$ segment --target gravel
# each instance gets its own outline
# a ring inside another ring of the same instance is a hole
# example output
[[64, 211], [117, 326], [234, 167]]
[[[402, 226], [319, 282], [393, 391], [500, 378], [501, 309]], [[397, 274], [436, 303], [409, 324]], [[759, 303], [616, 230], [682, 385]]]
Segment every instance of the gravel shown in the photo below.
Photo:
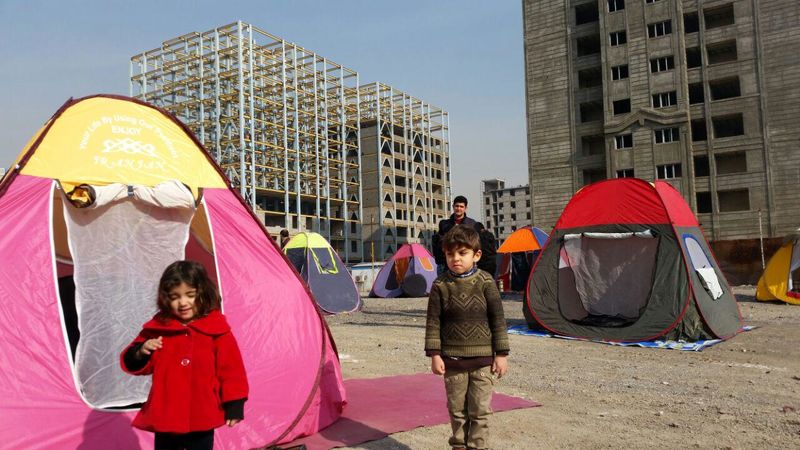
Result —
[[[541, 402], [543, 407], [496, 413], [490, 421], [493, 449], [568, 448], [595, 449], [682, 448], [725, 449], [760, 448], [800, 448], [800, 306], [754, 301], [752, 286], [735, 287], [744, 322], [757, 328], [700, 352], [610, 346], [588, 342], [511, 335], [510, 373], [497, 384], [496, 391]], [[326, 318], [338, 347], [344, 378], [367, 378], [427, 372], [430, 364], [423, 351], [426, 299], [366, 299], [362, 312]], [[449, 424], [398, 433], [353, 449], [448, 449]], [[521, 301], [503, 301], [508, 324], [524, 323]]]

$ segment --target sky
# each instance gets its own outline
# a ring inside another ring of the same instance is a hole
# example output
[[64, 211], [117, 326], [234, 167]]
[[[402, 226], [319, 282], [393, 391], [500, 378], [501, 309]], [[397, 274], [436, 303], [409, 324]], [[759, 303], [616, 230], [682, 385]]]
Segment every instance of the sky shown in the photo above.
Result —
[[[129, 95], [129, 63], [131, 56], [158, 47], [163, 41], [194, 31], [200, 32], [241, 20], [359, 72], [361, 83], [380, 81], [449, 112], [452, 192], [468, 196], [471, 205], [479, 205], [480, 179], [501, 178], [510, 186], [528, 184], [525, 118], [523, 37], [520, 0], [407, 0], [403, 1], [371, 0], [154, 1], [76, 0], [49, 1], [29, 0], [0, 0], [0, 167], [8, 167], [37, 129], [69, 98], [101, 93]], [[477, 207], [467, 212], [476, 217], [480, 215]]]

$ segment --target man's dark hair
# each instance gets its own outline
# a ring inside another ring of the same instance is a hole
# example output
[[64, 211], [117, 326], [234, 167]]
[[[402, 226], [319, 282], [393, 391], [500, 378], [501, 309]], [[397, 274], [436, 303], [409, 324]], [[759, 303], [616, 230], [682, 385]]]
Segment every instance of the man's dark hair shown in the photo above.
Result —
[[466, 207], [468, 204], [467, 198], [461, 195], [457, 195], [453, 200], [452, 204], [454, 205], [457, 203], [463, 203]]
[[456, 225], [443, 236], [442, 241], [442, 247], [444, 251], [453, 251], [463, 247], [469, 248], [476, 252], [481, 249], [480, 238], [477, 231], [476, 231], [470, 226], [460, 225]]
[[283, 228], [280, 232], [280, 236], [283, 237], [289, 237], [289, 233], [288, 230], [284, 229]]

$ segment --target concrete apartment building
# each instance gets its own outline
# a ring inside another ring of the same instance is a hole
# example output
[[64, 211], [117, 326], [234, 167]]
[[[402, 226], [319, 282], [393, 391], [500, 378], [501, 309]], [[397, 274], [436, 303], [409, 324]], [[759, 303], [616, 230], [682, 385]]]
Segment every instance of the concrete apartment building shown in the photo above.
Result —
[[[189, 126], [222, 168], [229, 180], [274, 236], [284, 227], [293, 235], [304, 230], [322, 233], [346, 263], [371, 259], [374, 244], [376, 260], [383, 260], [403, 242], [429, 242], [430, 234], [446, 210], [449, 193], [449, 133], [447, 112], [378, 82], [360, 87], [358, 72], [242, 21], [203, 32], [194, 32], [165, 41], [159, 47], [133, 56], [130, 67], [130, 95], [170, 111]], [[363, 245], [368, 235], [370, 246]]]
[[795, 212], [800, 193], [797, 186], [800, 176], [800, 128], [796, 124], [800, 101], [800, 2], [793, 0], [523, 0], [529, 160], [534, 221], [537, 226], [551, 227], [574, 192], [585, 184], [608, 178], [633, 176], [647, 180], [666, 180], [675, 186], [695, 211], [709, 240], [755, 240], [763, 229], [763, 236], [778, 238], [800, 226]]
[[506, 187], [505, 181], [500, 179], [481, 180], [481, 220], [485, 227], [492, 232], [500, 245], [508, 236], [518, 229], [532, 224], [530, 190], [528, 185]]
[[361, 179], [363, 203], [364, 259], [386, 260], [404, 243], [421, 243], [430, 249], [432, 234], [437, 231], [438, 222], [449, 214], [450, 193], [449, 116], [446, 111], [382, 83], [373, 83], [359, 87], [361, 117], [360, 145], [362, 154]]

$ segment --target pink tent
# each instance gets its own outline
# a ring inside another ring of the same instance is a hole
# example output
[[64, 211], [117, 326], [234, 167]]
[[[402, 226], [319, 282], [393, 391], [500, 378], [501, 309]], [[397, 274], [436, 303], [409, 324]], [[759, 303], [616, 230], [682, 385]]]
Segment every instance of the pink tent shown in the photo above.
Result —
[[420, 297], [428, 295], [431, 287], [437, 276], [437, 267], [435, 261], [428, 251], [421, 245], [416, 243], [402, 245], [398, 250], [381, 269], [375, 279], [370, 296], [387, 298], [398, 297], [405, 295], [409, 297]]
[[307, 289], [264, 229], [187, 128], [163, 110], [123, 97], [100, 96], [68, 101], [38, 133], [0, 184], [0, 363], [0, 440], [6, 448], [151, 449], [153, 435], [132, 428], [130, 424], [149, 388], [149, 377], [129, 377], [119, 371], [120, 342], [132, 340], [146, 317], [154, 312], [155, 285], [166, 264], [181, 257], [201, 261], [215, 278], [223, 299], [223, 310], [240, 345], [250, 383], [250, 395], [245, 407], [245, 420], [235, 427], [216, 430], [216, 449], [241, 449], [285, 442], [320, 430], [338, 419], [346, 401], [335, 344]]

